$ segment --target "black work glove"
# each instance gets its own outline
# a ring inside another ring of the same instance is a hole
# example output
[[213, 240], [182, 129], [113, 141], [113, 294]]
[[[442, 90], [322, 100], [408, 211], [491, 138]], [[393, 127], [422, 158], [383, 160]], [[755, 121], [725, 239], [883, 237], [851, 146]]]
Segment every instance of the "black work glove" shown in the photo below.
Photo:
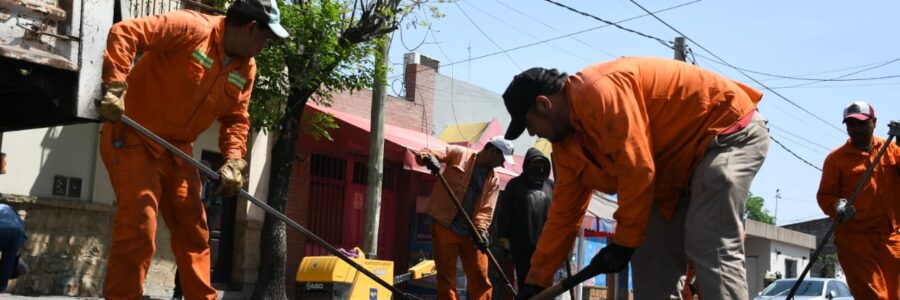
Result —
[[[475, 244], [476, 248], [483, 252], [484, 253], [486, 253], [488, 248], [490, 245], [487, 233], [483, 233], [478, 232], [474, 233], [478, 236], [473, 237], [473, 243]], [[482, 238], [479, 239], [478, 235]]]
[[426, 167], [430, 170], [433, 175], [436, 175], [440, 173], [440, 164], [434, 156], [428, 156], [424, 161]]
[[635, 250], [634, 248], [621, 246], [611, 242], [609, 245], [605, 247], [597, 254], [593, 258], [588, 268], [594, 269], [596, 273], [600, 273], [604, 274], [611, 273], [617, 273], [626, 269], [631, 257]]
[[544, 288], [536, 285], [530, 284], [526, 284], [519, 288], [517, 295], [515, 299], [518, 300], [527, 300], [538, 294], [544, 290]]
[[836, 218], [840, 224], [854, 219], [856, 212], [855, 208], [851, 205], [848, 205], [848, 201], [845, 199], [839, 199], [836, 204]]
[[895, 137], [895, 141], [899, 147], [900, 145], [900, 121], [892, 120], [889, 124], [889, 135], [893, 136]]

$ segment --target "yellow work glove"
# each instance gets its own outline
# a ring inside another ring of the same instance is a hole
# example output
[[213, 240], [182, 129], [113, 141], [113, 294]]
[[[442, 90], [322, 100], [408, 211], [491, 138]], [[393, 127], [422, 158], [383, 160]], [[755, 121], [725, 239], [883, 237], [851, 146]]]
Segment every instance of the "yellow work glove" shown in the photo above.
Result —
[[125, 107], [124, 99], [127, 91], [127, 83], [119, 81], [115, 81], [105, 85], [105, 94], [103, 98], [96, 103], [96, 109], [103, 120], [110, 121], [117, 121], [122, 115], [124, 113]]
[[219, 169], [220, 180], [218, 189], [218, 193], [224, 197], [231, 197], [238, 193], [241, 189], [243, 184], [244, 178], [242, 171], [243, 171], [247, 164], [245, 160], [239, 158], [237, 159], [230, 159]]

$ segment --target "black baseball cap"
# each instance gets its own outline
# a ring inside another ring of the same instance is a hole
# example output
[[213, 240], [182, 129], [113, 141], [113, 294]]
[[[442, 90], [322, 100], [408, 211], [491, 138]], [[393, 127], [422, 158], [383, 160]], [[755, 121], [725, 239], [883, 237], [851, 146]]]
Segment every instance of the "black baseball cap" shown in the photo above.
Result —
[[289, 36], [288, 32], [285, 29], [280, 23], [280, 12], [274, 0], [237, 0], [229, 7], [229, 11], [234, 11], [251, 18], [256, 21], [267, 25], [276, 36], [283, 39]]
[[506, 140], [515, 140], [523, 133], [526, 127], [525, 120], [525, 116], [529, 108], [535, 104], [536, 97], [540, 95], [548, 95], [559, 91], [562, 87], [561, 80], [568, 75], [565, 73], [561, 73], [555, 69], [549, 69], [537, 67], [526, 70], [515, 76], [502, 96], [507, 110], [511, 117], [511, 121], [504, 136]]

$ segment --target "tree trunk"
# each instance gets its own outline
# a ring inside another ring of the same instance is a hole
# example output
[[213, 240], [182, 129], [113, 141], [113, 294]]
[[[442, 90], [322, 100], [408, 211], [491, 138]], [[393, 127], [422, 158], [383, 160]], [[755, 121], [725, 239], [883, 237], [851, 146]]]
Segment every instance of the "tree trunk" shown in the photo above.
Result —
[[[298, 91], [289, 96], [288, 104], [295, 108], [289, 111], [281, 121], [281, 129], [270, 154], [271, 162], [269, 190], [267, 196], [267, 204], [279, 212], [284, 213], [287, 204], [290, 182], [293, 166], [296, 140], [300, 133], [301, 129], [300, 123], [303, 110], [313, 91]], [[266, 214], [260, 236], [260, 261], [257, 280], [252, 297], [255, 300], [276, 300], [287, 299], [285, 280], [286, 255], [287, 253], [285, 224], [272, 216]]]

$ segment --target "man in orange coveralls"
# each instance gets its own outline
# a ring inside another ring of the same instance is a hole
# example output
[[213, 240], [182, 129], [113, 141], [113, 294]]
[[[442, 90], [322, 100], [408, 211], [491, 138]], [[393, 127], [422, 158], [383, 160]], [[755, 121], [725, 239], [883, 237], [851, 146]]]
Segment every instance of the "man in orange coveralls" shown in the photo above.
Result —
[[432, 227], [433, 248], [437, 273], [437, 299], [458, 299], [456, 291], [456, 274], [457, 258], [461, 260], [467, 277], [468, 299], [482, 300], [491, 298], [492, 287], [488, 277], [488, 258], [486, 254], [487, 243], [478, 243], [477, 235], [482, 236], [487, 241], [486, 233], [492, 221], [494, 210], [499, 193], [500, 183], [495, 170], [506, 162], [514, 164], [512, 143], [498, 136], [490, 139], [481, 151], [477, 152], [465, 147], [451, 145], [442, 150], [422, 149], [417, 156], [417, 162], [421, 165], [435, 164], [431, 168], [438, 168], [437, 162], [428, 162], [433, 158], [446, 165], [442, 174], [475, 225], [477, 232], [473, 231], [443, 185], [439, 183], [434, 187], [426, 212], [433, 222]]
[[[220, 122], [219, 146], [226, 160], [221, 170], [220, 192], [226, 195], [237, 193], [243, 184], [242, 172], [249, 124], [247, 111], [256, 71], [254, 58], [272, 37], [287, 37], [287, 32], [279, 23], [279, 11], [272, 0], [238, 0], [230, 7], [225, 16], [212, 16], [184, 10], [157, 16], [122, 21], [111, 28], [104, 58], [103, 78], [106, 92], [96, 109], [106, 122], [102, 128], [100, 148], [102, 158], [108, 170], [117, 198], [117, 205], [104, 292], [108, 299], [141, 299], [143, 282], [155, 249], [156, 221], [158, 213], [162, 215], [171, 233], [171, 242], [186, 299], [215, 299], [217, 295], [210, 283], [210, 251], [203, 204], [200, 200], [201, 181], [197, 170], [134, 130], [117, 121], [123, 113], [187, 153], [192, 153], [192, 142], [215, 121]], [[132, 68], [136, 54], [143, 52], [142, 56]]]
[[[847, 205], [847, 200], [855, 190], [867, 169], [873, 162], [879, 150], [884, 146], [885, 140], [873, 135], [877, 120], [872, 106], [865, 102], [855, 101], [845, 108], [843, 116], [849, 138], [845, 144], [831, 152], [826, 158], [817, 198], [822, 211], [840, 222], [835, 233], [834, 241], [840, 262], [853, 295], [858, 299], [900, 299], [900, 286], [897, 281], [900, 274], [900, 210], [900, 146], [890, 145], [855, 199], [852, 206]], [[900, 124], [892, 121], [890, 135], [900, 135]]]
[[506, 139], [515, 139], [524, 131], [552, 141], [558, 178], [547, 220], [532, 260], [532, 268], [519, 295], [523, 300], [551, 285], [554, 274], [569, 252], [594, 190], [617, 195], [619, 206], [614, 215], [617, 222], [615, 237], [590, 262], [607, 274], [624, 270], [633, 256], [633, 282], [635, 299], [679, 299], [679, 278], [685, 274], [689, 260], [694, 263], [698, 285], [704, 299], [748, 299], [742, 235], [742, 220], [751, 182], [764, 160], [768, 149], [768, 130], [762, 116], [755, 109], [762, 95], [747, 86], [691, 65], [668, 59], [626, 57], [589, 66], [571, 77], [554, 69], [532, 68], [514, 77], [503, 97], [512, 121], [506, 133]]

